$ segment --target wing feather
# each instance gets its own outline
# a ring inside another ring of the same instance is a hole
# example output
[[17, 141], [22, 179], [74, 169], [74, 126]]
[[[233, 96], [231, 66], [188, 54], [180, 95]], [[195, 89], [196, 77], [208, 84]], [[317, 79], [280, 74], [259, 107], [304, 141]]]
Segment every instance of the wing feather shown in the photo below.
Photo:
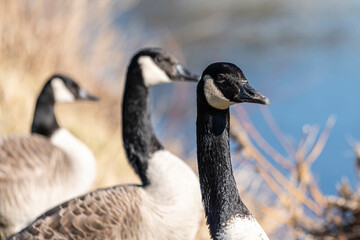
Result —
[[142, 218], [140, 208], [143, 188], [133, 185], [127, 185], [104, 189], [102, 189], [92, 192], [64, 203], [48, 211], [37, 219], [26, 228], [16, 235], [11, 236], [9, 239], [102, 239], [137, 239]]
[[25, 136], [9, 136], [0, 139], [0, 187], [6, 185], [15, 184], [21, 181], [26, 181], [37, 177], [42, 178], [45, 176], [51, 177], [56, 170], [57, 167], [64, 165], [64, 163], [69, 161], [65, 153], [52, 144], [47, 138], [36, 134]]

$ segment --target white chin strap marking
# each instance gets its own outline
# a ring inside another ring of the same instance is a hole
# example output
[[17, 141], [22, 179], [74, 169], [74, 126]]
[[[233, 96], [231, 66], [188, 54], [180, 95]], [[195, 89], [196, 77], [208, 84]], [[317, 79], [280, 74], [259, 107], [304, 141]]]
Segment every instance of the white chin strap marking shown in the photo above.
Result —
[[138, 58], [138, 63], [141, 69], [144, 82], [145, 86], [149, 87], [154, 85], [171, 82], [170, 78], [169, 78], [165, 72], [156, 65], [151, 57], [147, 56], [142, 56]]
[[53, 90], [55, 101], [56, 102], [73, 102], [75, 101], [75, 97], [74, 96], [68, 89], [65, 85], [63, 81], [59, 78], [56, 78], [51, 81], [51, 85]]
[[235, 103], [226, 98], [222, 93], [216, 86], [213, 79], [208, 75], [204, 76], [204, 80], [205, 78], [204, 91], [205, 97], [210, 106], [211, 106], [217, 109], [222, 109], [222, 110], [227, 108]]

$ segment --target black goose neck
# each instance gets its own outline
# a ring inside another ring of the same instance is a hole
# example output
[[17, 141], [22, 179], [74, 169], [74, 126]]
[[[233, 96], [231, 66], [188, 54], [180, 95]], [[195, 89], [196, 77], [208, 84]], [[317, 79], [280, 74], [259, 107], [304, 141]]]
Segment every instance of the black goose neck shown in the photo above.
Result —
[[217, 235], [228, 222], [232, 218], [236, 216], [246, 216], [251, 214], [240, 198], [233, 174], [230, 154], [229, 133], [229, 117], [230, 119], [229, 109], [221, 110], [213, 108], [207, 102], [203, 90], [204, 81], [199, 83], [197, 90], [197, 156], [202, 196], [205, 207], [205, 212], [207, 217], [207, 221], [213, 239], [217, 239]]
[[43, 135], [47, 137], [51, 137], [51, 136], [59, 127], [59, 126], [56, 120], [54, 109], [55, 101], [53, 91], [49, 81], [44, 87], [39, 96], [36, 102], [33, 120], [31, 128], [31, 133], [35, 133]]
[[122, 115], [122, 126], [124, 147], [129, 161], [135, 171], [140, 177], [144, 186], [150, 183], [146, 173], [148, 166], [148, 160], [154, 152], [163, 149], [163, 148], [155, 134], [151, 124], [150, 110], [149, 89], [144, 84], [144, 83], [140, 67], [138, 66], [137, 61], [133, 60], [130, 64], [128, 68], [123, 100]]

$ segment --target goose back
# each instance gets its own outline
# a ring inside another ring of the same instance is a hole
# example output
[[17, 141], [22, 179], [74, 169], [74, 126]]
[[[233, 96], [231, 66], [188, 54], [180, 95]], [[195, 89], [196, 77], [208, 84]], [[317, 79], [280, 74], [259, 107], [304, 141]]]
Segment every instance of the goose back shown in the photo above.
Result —
[[188, 233], [181, 228], [173, 221], [168, 221], [168, 216], [169, 212], [163, 207], [164, 201], [159, 201], [153, 198], [141, 187], [134, 185], [127, 185], [125, 186], [118, 186], [111, 188], [101, 189], [71, 200], [50, 210], [41, 216], [30, 225], [18, 234], [9, 237], [9, 239], [106, 239], [116, 239], [139, 240], [151, 239], [166, 240], [171, 239], [180, 240], [191, 239]]

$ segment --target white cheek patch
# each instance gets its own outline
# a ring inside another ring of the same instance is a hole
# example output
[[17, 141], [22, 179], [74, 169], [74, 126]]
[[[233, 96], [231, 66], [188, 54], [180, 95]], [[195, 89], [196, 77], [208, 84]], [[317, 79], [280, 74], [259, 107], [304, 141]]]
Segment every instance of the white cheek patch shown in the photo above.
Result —
[[141, 69], [144, 82], [145, 86], [150, 87], [158, 84], [167, 83], [171, 82], [171, 81], [167, 74], [155, 64], [152, 58], [148, 56], [142, 56], [138, 58], [138, 63]]
[[225, 109], [232, 105], [237, 103], [231, 101], [225, 97], [222, 93], [215, 85], [214, 80], [209, 76], [208, 75], [204, 76], [204, 80], [205, 78], [204, 91], [205, 97], [210, 106], [211, 106], [218, 109]]
[[57, 78], [56, 78], [51, 81], [51, 83], [52, 89], [54, 94], [55, 102], [60, 102], [64, 103], [69, 102], [74, 102], [75, 100], [75, 99], [74, 95], [70, 92], [61, 79]]

